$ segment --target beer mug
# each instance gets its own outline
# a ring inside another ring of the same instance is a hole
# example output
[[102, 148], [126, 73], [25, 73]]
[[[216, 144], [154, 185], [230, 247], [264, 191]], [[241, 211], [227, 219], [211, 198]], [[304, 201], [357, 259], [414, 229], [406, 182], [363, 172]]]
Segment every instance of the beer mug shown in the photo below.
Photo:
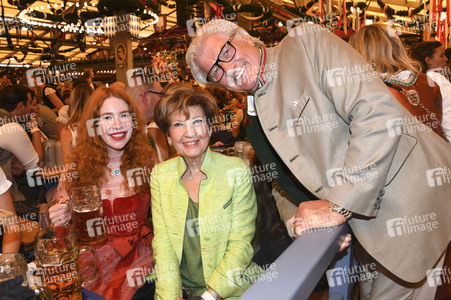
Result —
[[[98, 274], [98, 263], [96, 254], [94, 249], [88, 247], [81, 249], [77, 247], [74, 231], [71, 227], [63, 226], [58, 227], [52, 227], [48, 229], [39, 231], [35, 238], [35, 248], [36, 268], [35, 275], [41, 283], [49, 287], [55, 299], [82, 300], [81, 286], [92, 282]], [[83, 281], [80, 276], [78, 257], [82, 252], [90, 252], [94, 255], [93, 264], [93, 271], [91, 276]]]
[[55, 162], [56, 166], [62, 166], [64, 165], [63, 160], [62, 153], [61, 142], [59, 141], [55, 141]]
[[242, 141], [238, 141], [234, 143], [235, 156], [242, 157], [243, 155], [243, 146], [244, 146], [246, 142]]
[[[26, 261], [23, 255], [18, 253], [9, 253], [7, 254], [0, 254], [0, 284], [5, 284], [5, 289], [8, 288], [14, 289], [17, 294], [23, 296], [29, 291], [31, 296], [34, 294], [37, 296], [39, 295], [39, 299], [53, 300], [52, 292], [47, 286], [43, 285], [34, 285], [30, 284], [30, 288], [35, 291], [28, 290], [29, 283], [27, 279], [28, 274]], [[9, 286], [7, 281], [11, 280], [17, 280], [17, 283], [22, 282], [21, 287], [17, 286]]]
[[56, 154], [55, 141], [53, 140], [48, 140], [43, 142], [44, 163], [44, 165], [48, 167], [52, 167], [56, 165]]
[[97, 184], [88, 182], [72, 185], [69, 190], [69, 195], [72, 213], [72, 218], [77, 238], [77, 243], [80, 245], [96, 247], [107, 242], [107, 234], [104, 222], [102, 202], [99, 188]]

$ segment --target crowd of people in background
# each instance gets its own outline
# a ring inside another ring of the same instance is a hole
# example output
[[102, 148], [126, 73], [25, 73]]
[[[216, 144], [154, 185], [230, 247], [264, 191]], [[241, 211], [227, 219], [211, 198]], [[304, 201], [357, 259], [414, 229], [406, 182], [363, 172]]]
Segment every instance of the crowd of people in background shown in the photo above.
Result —
[[[108, 85], [97, 82], [92, 69], [86, 69], [82, 77], [74, 81], [40, 85], [30, 84], [25, 77], [18, 79], [4, 73], [0, 78], [0, 208], [40, 223], [41, 227], [66, 225], [72, 220], [68, 204], [68, 187], [77, 182], [97, 182], [101, 190], [105, 217], [134, 213], [140, 225], [131, 232], [118, 232], [108, 235], [108, 243], [97, 250], [101, 257], [101, 276], [86, 288], [112, 299], [142, 299], [155, 294], [156, 300], [210, 294], [215, 299], [233, 299], [240, 296], [255, 280], [231, 282], [224, 276], [229, 268], [241, 268], [245, 274], [250, 268], [258, 275], [292, 243], [289, 233], [296, 235], [296, 228], [286, 227], [287, 221], [295, 214], [297, 203], [274, 182], [252, 183], [245, 171], [229, 179], [223, 175], [234, 169], [247, 167], [244, 161], [219, 155], [209, 149], [223, 150], [234, 146], [235, 142], [250, 140], [246, 131], [257, 119], [249, 114], [247, 95], [253, 90], [226, 90], [227, 86], [194, 87], [189, 83], [153, 83], [131, 86], [118, 82]], [[393, 95], [408, 111], [447, 143], [451, 141], [451, 70], [448, 65], [451, 51], [438, 42], [424, 42], [407, 47], [384, 25], [375, 24], [361, 28], [349, 42], [375, 70]], [[33, 184], [27, 176], [27, 171], [45, 167], [48, 140], [60, 143], [61, 163], [66, 166], [75, 163], [78, 176], [73, 182], [63, 180]], [[144, 290], [129, 286], [125, 277], [125, 269], [146, 266], [146, 277], [165, 269], [171, 264], [178, 264], [176, 279], [162, 280]], [[214, 236], [190, 237], [186, 221], [206, 216], [220, 215], [230, 221], [231, 227]], [[3, 253], [26, 252], [21, 246], [21, 232], [0, 237], [0, 248]], [[140, 186], [130, 186], [125, 175], [127, 171], [136, 168], [154, 170], [150, 181]], [[86, 122], [98, 118], [101, 130], [91, 132]], [[258, 152], [251, 160], [251, 166], [262, 165]], [[131, 246], [126, 252], [117, 248], [118, 242], [125, 242]], [[243, 42], [233, 35], [225, 45]], [[176, 177], [165, 177], [166, 170], [175, 170]], [[208, 72], [206, 81], [212, 81]]]

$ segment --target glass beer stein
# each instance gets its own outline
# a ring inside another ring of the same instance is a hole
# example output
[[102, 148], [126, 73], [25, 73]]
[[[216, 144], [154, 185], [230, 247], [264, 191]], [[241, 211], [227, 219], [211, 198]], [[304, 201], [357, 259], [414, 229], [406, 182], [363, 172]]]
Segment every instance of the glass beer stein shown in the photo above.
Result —
[[[25, 296], [25, 293], [28, 293], [27, 289], [28, 285], [33, 291], [29, 291], [30, 295], [36, 294], [34, 295], [38, 296], [37, 299], [41, 299], [52, 300], [53, 298], [52, 293], [48, 287], [44, 285], [33, 285], [27, 281], [27, 276], [28, 274], [26, 261], [23, 255], [18, 253], [9, 253], [7, 254], [0, 254], [0, 284], [4, 284], [9, 288], [14, 289], [18, 296]], [[10, 286], [8, 281], [17, 279], [17, 284], [21, 284], [19, 283], [22, 282], [21, 286]]]
[[[41, 283], [49, 287], [53, 294], [54, 299], [77, 300], [82, 300], [81, 287], [83, 285], [91, 283], [97, 275], [98, 271], [98, 264], [96, 254], [94, 249], [88, 247], [81, 249], [77, 248], [74, 230], [70, 227], [63, 226], [59, 227], [52, 227], [48, 229], [39, 231], [35, 238], [35, 250], [36, 264], [37, 268], [35, 274]], [[93, 271], [90, 277], [85, 280], [81, 279], [80, 275], [78, 258], [80, 254], [87, 251], [92, 252], [94, 256], [93, 265]]]
[[69, 194], [72, 213], [72, 219], [76, 234], [78, 244], [80, 245], [97, 247], [107, 242], [107, 234], [103, 216], [103, 211], [100, 190], [97, 184], [88, 182], [72, 185], [69, 190]]

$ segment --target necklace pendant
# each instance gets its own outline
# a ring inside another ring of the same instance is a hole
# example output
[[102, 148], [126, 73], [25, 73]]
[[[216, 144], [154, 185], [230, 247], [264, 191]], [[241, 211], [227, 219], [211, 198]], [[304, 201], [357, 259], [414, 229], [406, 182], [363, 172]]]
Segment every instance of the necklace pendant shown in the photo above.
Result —
[[418, 93], [416, 90], [403, 90], [403, 92], [402, 92], [407, 98], [410, 104], [415, 105], [413, 106], [418, 106], [418, 105], [420, 101]]
[[120, 169], [114, 169], [113, 172], [114, 175], [117, 176], [121, 175], [121, 173]]

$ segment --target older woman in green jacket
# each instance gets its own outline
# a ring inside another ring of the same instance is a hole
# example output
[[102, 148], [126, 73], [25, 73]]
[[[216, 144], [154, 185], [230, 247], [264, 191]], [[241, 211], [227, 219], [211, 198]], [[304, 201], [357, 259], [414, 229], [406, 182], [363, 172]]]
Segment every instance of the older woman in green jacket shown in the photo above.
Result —
[[156, 274], [157, 278], [155, 299], [164, 299], [173, 300], [182, 297], [182, 288], [189, 288], [192, 296], [202, 296], [202, 299], [237, 299], [255, 279], [260, 269], [251, 263], [253, 249], [250, 243], [254, 236], [257, 207], [249, 168], [245, 162], [238, 158], [229, 157], [209, 151], [208, 145], [211, 132], [209, 126], [217, 112], [217, 106], [214, 98], [206, 91], [182, 84], [173, 84], [166, 89], [165, 95], [155, 108], [155, 119], [157, 124], [167, 135], [168, 140], [178, 152], [179, 156], [158, 165], [153, 169], [151, 183], [152, 205], [152, 216], [155, 235], [153, 241]]

